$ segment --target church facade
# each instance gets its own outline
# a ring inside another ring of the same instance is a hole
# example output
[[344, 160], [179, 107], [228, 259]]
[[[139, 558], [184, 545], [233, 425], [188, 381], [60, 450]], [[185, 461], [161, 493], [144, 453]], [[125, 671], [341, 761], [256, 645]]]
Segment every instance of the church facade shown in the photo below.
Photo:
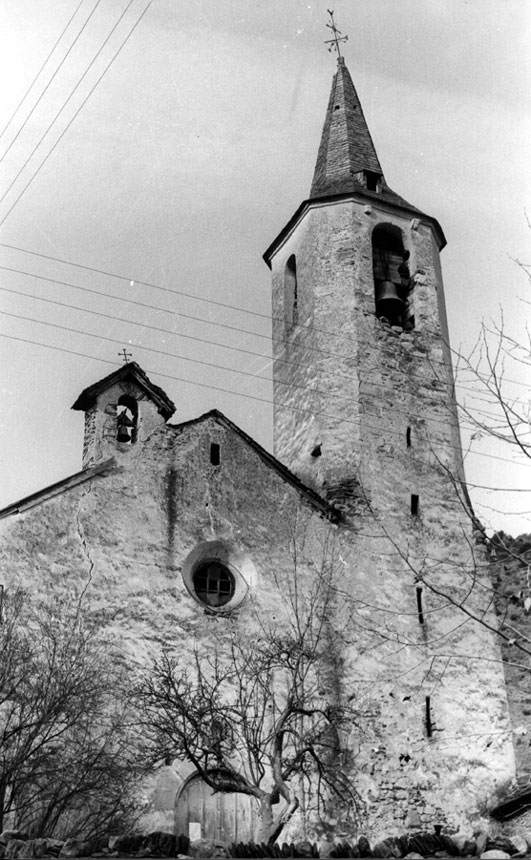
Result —
[[[349, 70], [340, 56], [330, 95], [311, 191], [263, 256], [272, 273], [274, 417], [274, 456], [216, 410], [182, 424], [170, 423], [176, 407], [134, 361], [82, 391], [73, 408], [86, 413], [82, 471], [2, 510], [0, 550], [5, 590], [20, 584], [38, 598], [85, 596], [90, 611], [100, 612], [126, 660], [145, 661], [162, 646], [174, 647], [184, 665], [198, 654], [229, 648], [234, 629], [252, 629], [258, 617], [281, 618], [295, 570], [308, 584], [322, 574], [325, 550], [333, 555], [334, 599], [326, 604], [327, 659], [322, 671], [324, 695], [338, 707], [355, 707], [357, 718], [343, 732], [341, 762], [361, 801], [358, 821], [329, 812], [321, 822], [310, 804], [297, 810], [288, 827], [314, 838], [333, 831], [345, 839], [358, 829], [374, 838], [441, 825], [451, 831], [470, 831], [486, 822], [488, 809], [515, 778], [515, 760], [508, 703], [484, 546], [466, 493], [439, 255], [446, 241], [440, 225], [388, 188]], [[221, 836], [227, 841], [253, 838], [253, 811], [239, 799], [214, 797], [186, 762], [176, 760], [159, 769], [146, 803], [145, 827]]]

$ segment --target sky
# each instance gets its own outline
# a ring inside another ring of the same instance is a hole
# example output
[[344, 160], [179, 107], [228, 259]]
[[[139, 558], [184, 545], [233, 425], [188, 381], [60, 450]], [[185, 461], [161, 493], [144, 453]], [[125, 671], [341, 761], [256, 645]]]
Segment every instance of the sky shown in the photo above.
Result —
[[[336, 60], [326, 48], [328, 9], [333, 7], [338, 28], [349, 37], [343, 48], [388, 184], [414, 205], [440, 220], [448, 242], [442, 261], [452, 347], [466, 355], [472, 350], [483, 320], [498, 319], [502, 307], [507, 331], [522, 339], [528, 314], [529, 284], [514, 260], [529, 261], [530, 162], [531, 8], [519, 0], [334, 0], [208, 0], [1, 0], [0, 21], [0, 137], [0, 505], [5, 505], [81, 469], [83, 414], [69, 410], [81, 390], [119, 367], [124, 347], [176, 404], [175, 421], [184, 421], [216, 407], [271, 451], [270, 275], [261, 255], [308, 194]], [[531, 533], [530, 465], [487, 438], [475, 438], [465, 464], [475, 509], [488, 528]], [[507, 368], [508, 396], [529, 404], [529, 371], [524, 365]], [[472, 407], [482, 408], [465, 375], [459, 394]]]

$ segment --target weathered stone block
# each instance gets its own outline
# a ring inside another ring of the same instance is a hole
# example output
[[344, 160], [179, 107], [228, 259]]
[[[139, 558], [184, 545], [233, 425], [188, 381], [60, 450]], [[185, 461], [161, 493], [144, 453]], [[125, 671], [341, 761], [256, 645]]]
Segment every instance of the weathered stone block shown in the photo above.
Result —
[[189, 854], [192, 858], [197, 858], [201, 860], [210, 860], [210, 858], [225, 858], [230, 856], [226, 847], [221, 843], [206, 839], [202, 839], [190, 843]]
[[510, 860], [511, 855], [508, 853], [497, 849], [493, 849], [483, 852], [480, 856], [480, 860]]
[[60, 852], [59, 857], [82, 857], [88, 855], [90, 848], [90, 843], [86, 841], [73, 838], [70, 838], [64, 842]]
[[4, 857], [8, 860], [15, 860], [15, 858], [21, 858], [25, 856], [27, 840], [11, 839], [6, 843]]

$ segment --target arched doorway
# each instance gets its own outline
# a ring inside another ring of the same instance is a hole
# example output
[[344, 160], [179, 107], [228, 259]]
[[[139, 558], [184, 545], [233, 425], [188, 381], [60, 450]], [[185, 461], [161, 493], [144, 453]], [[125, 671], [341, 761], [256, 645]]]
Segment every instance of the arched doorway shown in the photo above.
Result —
[[175, 834], [185, 834], [193, 841], [200, 839], [209, 839], [226, 843], [252, 841], [256, 834], [258, 823], [258, 805], [256, 800], [250, 796], [239, 793], [214, 792], [212, 788], [204, 782], [199, 775], [192, 775], [181, 788], [176, 797], [175, 816]]

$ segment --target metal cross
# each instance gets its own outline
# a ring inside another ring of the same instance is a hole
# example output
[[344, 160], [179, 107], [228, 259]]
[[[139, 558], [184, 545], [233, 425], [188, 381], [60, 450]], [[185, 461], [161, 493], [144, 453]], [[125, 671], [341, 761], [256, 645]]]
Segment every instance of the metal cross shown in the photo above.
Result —
[[326, 24], [327, 27], [332, 30], [334, 35], [333, 39], [325, 41], [325, 44], [330, 45], [329, 52], [336, 50], [339, 58], [341, 55], [340, 46], [340, 42], [344, 42], [348, 41], [348, 35], [342, 36], [340, 31], [337, 28], [334, 21], [334, 10], [327, 9], [331, 19], [331, 23]]
[[124, 363], [129, 363], [129, 358], [133, 357], [132, 356], [132, 353], [127, 353], [125, 349], [124, 347], [122, 351], [118, 353], [119, 356], [123, 358]]

